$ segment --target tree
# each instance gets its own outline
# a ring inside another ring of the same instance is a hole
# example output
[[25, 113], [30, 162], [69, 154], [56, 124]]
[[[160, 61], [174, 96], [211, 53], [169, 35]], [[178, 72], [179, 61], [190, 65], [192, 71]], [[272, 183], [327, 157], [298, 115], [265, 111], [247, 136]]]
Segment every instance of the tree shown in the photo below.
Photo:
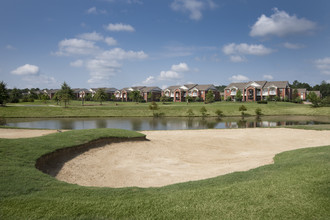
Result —
[[312, 107], [319, 107], [321, 102], [321, 99], [315, 94], [317, 93], [311, 92], [308, 94], [308, 100], [312, 103]]
[[297, 89], [296, 88], [293, 90], [292, 99], [295, 100], [298, 96], [299, 98], [299, 94]]
[[65, 109], [67, 107], [67, 103], [69, 103], [69, 102], [73, 97], [73, 91], [69, 85], [65, 82], [64, 82], [61, 87], [61, 91], [60, 89], [59, 92], [61, 102], [63, 101], [65, 105]]
[[50, 99], [48, 95], [47, 94], [43, 94], [41, 95], [41, 99], [44, 103], [48, 102], [46, 101]]
[[201, 113], [204, 118], [207, 114], [207, 109], [203, 106], [200, 110]]
[[56, 101], [57, 105], [58, 105], [61, 99], [60, 95], [60, 91], [57, 91], [54, 95], [52, 99], [55, 101]]
[[216, 116], [217, 114], [218, 119], [219, 119], [224, 116], [223, 111], [218, 109], [218, 110], [215, 111]]
[[133, 91], [129, 93], [128, 98], [133, 101], [135, 102], [139, 102], [139, 101], [143, 100], [143, 98], [140, 93], [140, 91]]
[[256, 110], [255, 108], [255, 112], [257, 117], [255, 118], [260, 119], [261, 114], [262, 116], [262, 112], [261, 108], [257, 108]]
[[21, 96], [20, 90], [16, 88], [12, 89], [12, 90], [10, 94], [10, 102], [13, 103], [18, 103]]
[[242, 93], [239, 89], [236, 93], [235, 100], [238, 101], [242, 101]]
[[150, 102], [149, 109], [153, 111], [153, 116], [156, 116], [154, 112], [154, 111], [159, 109], [157, 103], [153, 101], [152, 102], [151, 104]]
[[99, 101], [100, 103], [101, 106], [102, 104], [103, 103], [101, 102], [106, 101], [107, 97], [105, 90], [106, 89], [101, 88], [99, 89], [98, 89], [93, 98], [94, 98], [95, 101]]
[[6, 85], [2, 80], [0, 83], [0, 105], [4, 106], [5, 105], [9, 98], [8, 91], [6, 87]]
[[210, 103], [214, 102], [214, 95], [212, 91], [210, 90], [209, 90], [206, 95], [205, 102], [206, 103]]
[[192, 109], [188, 109], [187, 112], [188, 117], [190, 117], [194, 116], [194, 113]]
[[240, 113], [241, 112], [242, 117], [243, 119], [245, 115], [245, 111], [247, 111], [247, 108], [243, 105], [242, 104], [239, 108]]

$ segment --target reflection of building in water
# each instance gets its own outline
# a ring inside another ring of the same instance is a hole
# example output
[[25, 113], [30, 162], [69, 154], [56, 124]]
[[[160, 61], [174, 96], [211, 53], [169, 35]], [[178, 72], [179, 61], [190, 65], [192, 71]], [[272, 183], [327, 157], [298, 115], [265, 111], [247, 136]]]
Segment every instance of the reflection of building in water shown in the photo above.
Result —
[[225, 122], [225, 127], [228, 128], [238, 128], [238, 126], [237, 122]]

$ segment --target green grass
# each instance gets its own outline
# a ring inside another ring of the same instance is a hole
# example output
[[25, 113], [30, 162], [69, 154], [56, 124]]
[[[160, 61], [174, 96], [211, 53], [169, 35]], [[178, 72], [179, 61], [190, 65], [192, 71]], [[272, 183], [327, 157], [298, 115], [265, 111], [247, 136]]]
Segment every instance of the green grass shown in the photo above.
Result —
[[[38, 101], [31, 104], [35, 106], [19, 106], [16, 104], [11, 104], [6, 107], [0, 108], [0, 116], [7, 117], [37, 117], [41, 118], [48, 117], [153, 117], [153, 112], [149, 108], [149, 103], [113, 102], [106, 102], [102, 105], [96, 102], [87, 102], [91, 105], [81, 106], [81, 101], [72, 101], [68, 108], [60, 107], [56, 106], [56, 103], [50, 101], [46, 104]], [[163, 104], [158, 102], [159, 109], [157, 112], [165, 113], [165, 117], [181, 117], [189, 115], [187, 112], [190, 108], [193, 112], [194, 116], [201, 116], [200, 109], [204, 106], [206, 107], [208, 116], [216, 116], [215, 111], [219, 109], [222, 110], [225, 116], [240, 116], [239, 108], [243, 103], [247, 108], [246, 115], [256, 115], [255, 110], [261, 107], [262, 115], [297, 115], [320, 116], [330, 116], [330, 107], [313, 108], [309, 105], [281, 102], [270, 102], [266, 105], [264, 104], [258, 104], [254, 102], [246, 103], [222, 102], [211, 103], [213, 104], [194, 103], [169, 103]], [[19, 105], [25, 104], [29, 104], [31, 103], [19, 103]]]
[[36, 138], [18, 139], [0, 139], [0, 219], [145, 219], [330, 219], [330, 146], [297, 150], [278, 154], [275, 158], [275, 164], [265, 166], [245, 172], [238, 172], [210, 179], [179, 184], [158, 188], [124, 188], [120, 189], [89, 187], [84, 187], [59, 181], [41, 172], [34, 167], [36, 159], [42, 155], [56, 149], [80, 144], [103, 137], [141, 137], [142, 135], [136, 132], [113, 129], [97, 129], [93, 130], [78, 130], [53, 134]]

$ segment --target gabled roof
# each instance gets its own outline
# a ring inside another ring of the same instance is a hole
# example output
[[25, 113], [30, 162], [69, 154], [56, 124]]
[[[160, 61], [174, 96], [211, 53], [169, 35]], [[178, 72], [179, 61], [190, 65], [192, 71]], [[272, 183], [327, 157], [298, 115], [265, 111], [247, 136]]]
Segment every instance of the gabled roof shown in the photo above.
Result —
[[213, 84], [207, 84], [203, 85], [198, 85], [192, 89], [196, 89], [195, 88], [199, 90], [204, 90], [204, 91], [212, 89], [210, 90], [217, 90]]
[[257, 88], [263, 88], [267, 82], [268, 81], [250, 81], [250, 83], [249, 81], [245, 87], [246, 88], [250, 87], [251, 86]]
[[281, 88], [285, 88], [289, 87], [289, 82], [287, 81], [270, 81], [268, 82], [267, 82], [265, 86], [266, 88], [276, 86], [274, 87]]
[[162, 90], [158, 87], [145, 87], [141, 89], [141, 92], [161, 92]]
[[166, 88], [165, 90], [164, 88], [164, 92], [166, 90], [175, 91], [175, 90], [180, 88], [182, 86], [178, 85], [174, 85], [176, 86], [171, 86]]
[[184, 86], [189, 90], [197, 86], [199, 84], [185, 84]]
[[307, 91], [307, 89], [305, 88], [301, 88], [303, 89], [297, 89], [298, 93], [306, 93]]
[[228, 89], [236, 88], [242, 91], [243, 91], [243, 90], [245, 87], [247, 83], [246, 82], [244, 83], [232, 83], [228, 85], [225, 89], [225, 90]]

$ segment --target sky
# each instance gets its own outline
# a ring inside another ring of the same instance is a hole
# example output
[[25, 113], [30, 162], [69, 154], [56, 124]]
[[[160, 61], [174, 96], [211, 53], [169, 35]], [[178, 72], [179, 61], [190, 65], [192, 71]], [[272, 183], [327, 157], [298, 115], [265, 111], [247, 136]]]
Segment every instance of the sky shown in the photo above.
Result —
[[233, 82], [241, 82], [265, 80], [270, 81], [295, 81], [306, 82], [312, 85], [319, 84], [324, 80], [330, 83], [330, 0], [297, 0], [139, 0], [0, 0], [0, 81], [4, 81], [8, 88], [59, 88], [65, 81], [73, 88], [113, 87], [119, 89], [132, 86], [158, 86], [163, 89], [168, 86], [192, 83], [203, 84], [227, 85]]

